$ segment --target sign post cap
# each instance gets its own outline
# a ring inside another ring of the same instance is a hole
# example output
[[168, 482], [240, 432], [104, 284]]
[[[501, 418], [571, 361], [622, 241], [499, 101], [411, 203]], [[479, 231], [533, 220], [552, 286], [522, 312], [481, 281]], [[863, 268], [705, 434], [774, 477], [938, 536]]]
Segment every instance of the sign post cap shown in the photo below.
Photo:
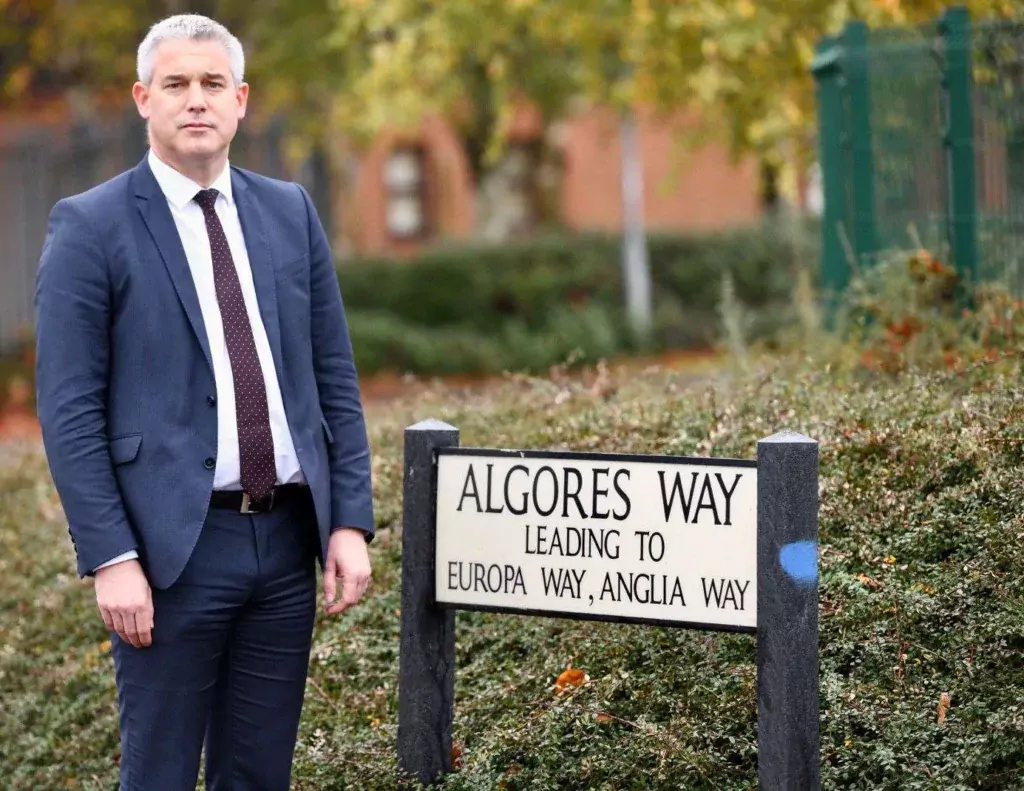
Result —
[[798, 443], [818, 444], [818, 441], [798, 432], [785, 430], [758, 441], [759, 444], [764, 443]]
[[406, 428], [406, 431], [457, 431], [456, 427], [436, 419], [430, 418]]

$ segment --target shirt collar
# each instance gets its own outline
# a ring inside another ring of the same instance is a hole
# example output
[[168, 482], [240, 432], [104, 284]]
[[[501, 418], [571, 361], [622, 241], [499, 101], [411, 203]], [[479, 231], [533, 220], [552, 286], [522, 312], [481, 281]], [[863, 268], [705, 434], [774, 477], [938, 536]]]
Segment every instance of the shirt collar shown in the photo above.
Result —
[[[149, 165], [158, 184], [170, 204], [179, 209], [183, 208], [193, 200], [196, 194], [204, 188], [186, 176], [165, 163], [150, 149], [148, 156]], [[227, 201], [230, 206], [233, 200], [231, 188], [230, 164], [226, 163], [224, 169], [209, 187], [218, 191]]]

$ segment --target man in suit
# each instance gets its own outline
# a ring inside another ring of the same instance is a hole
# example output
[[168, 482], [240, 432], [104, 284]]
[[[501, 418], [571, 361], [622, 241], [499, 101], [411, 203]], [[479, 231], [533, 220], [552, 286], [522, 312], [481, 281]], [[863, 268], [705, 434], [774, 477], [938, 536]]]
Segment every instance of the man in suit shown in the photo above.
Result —
[[373, 535], [369, 448], [344, 309], [325, 232], [304, 188], [230, 167], [227, 152], [248, 101], [242, 46], [226, 28], [205, 17], [185, 14], [156, 23], [140, 46], [133, 98], [147, 124], [150, 149], [140, 165], [80, 195], [61, 200], [52, 210], [36, 283], [38, 408], [48, 460], [69, 524], [80, 576], [93, 576], [98, 608], [112, 636], [121, 740], [120, 787], [125, 791], [193, 790], [205, 743], [207, 789], [288, 790], [316, 610], [316, 561], [323, 567], [326, 612], [338, 613], [358, 602], [371, 579], [367, 546]]

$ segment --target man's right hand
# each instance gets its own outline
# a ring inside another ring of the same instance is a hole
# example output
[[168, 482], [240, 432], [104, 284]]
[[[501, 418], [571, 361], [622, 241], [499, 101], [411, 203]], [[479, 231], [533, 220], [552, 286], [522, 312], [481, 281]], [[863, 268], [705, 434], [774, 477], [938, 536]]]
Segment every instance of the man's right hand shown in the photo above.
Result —
[[137, 648], [151, 646], [153, 623], [153, 602], [151, 589], [139, 560], [132, 559], [99, 569], [95, 574], [95, 588], [98, 607], [107, 627], [115, 632], [124, 640]]

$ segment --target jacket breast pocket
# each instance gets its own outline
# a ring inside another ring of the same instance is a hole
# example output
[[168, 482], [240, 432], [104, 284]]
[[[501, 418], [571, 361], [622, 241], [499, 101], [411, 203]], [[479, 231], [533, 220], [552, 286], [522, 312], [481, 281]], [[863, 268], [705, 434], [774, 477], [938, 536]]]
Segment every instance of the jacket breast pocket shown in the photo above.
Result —
[[137, 456], [140, 446], [142, 438], [142, 433], [135, 433], [118, 436], [113, 438], [108, 441], [108, 447], [111, 459], [114, 465], [119, 465], [133, 461]]

